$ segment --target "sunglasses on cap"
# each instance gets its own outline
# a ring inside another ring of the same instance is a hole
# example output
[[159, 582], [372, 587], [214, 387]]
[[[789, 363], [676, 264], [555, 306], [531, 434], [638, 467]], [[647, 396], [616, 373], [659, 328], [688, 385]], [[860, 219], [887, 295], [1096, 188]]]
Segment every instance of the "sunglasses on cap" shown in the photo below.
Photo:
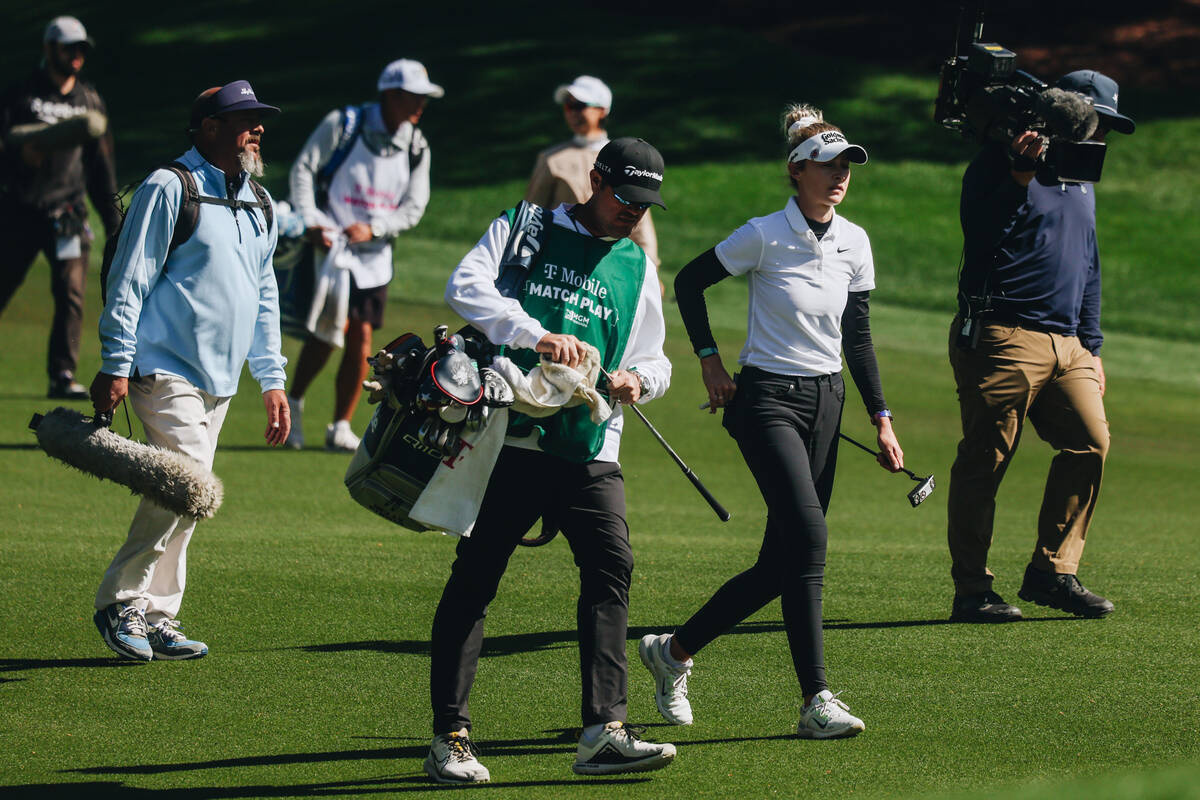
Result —
[[632, 202], [621, 197], [614, 189], [613, 193], [613, 197], [621, 204], [640, 211], [648, 209], [653, 204], [646, 202]]

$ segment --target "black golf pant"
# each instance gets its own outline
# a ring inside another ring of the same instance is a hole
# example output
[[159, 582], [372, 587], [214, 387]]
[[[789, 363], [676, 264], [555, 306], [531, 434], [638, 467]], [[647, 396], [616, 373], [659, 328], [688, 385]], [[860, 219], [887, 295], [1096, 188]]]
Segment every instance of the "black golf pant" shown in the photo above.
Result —
[[89, 250], [86, 236], [81, 243], [81, 253], [77, 258], [57, 259], [52, 223], [43, 212], [19, 209], [6, 209], [0, 224], [0, 236], [5, 244], [4, 254], [0, 256], [0, 314], [4, 311], [12, 297], [21, 286], [39, 251], [48, 259], [54, 308], [47, 357], [47, 372], [52, 379], [65, 372], [76, 373], [80, 351]]
[[825, 519], [833, 485], [840, 421], [845, 391], [840, 373], [812, 378], [783, 377], [747, 366], [741, 373], [736, 398], [725, 414], [724, 423], [734, 437], [760, 489], [767, 506], [767, 523], [758, 559], [753, 566], [726, 582], [675, 634], [681, 647], [693, 654], [776, 598], [781, 598], [782, 615], [798, 680], [806, 696], [826, 689], [822, 626], [822, 594], [827, 538]]
[[434, 735], [471, 727], [468, 700], [482, 650], [484, 618], [518, 542], [541, 515], [556, 521], [571, 548], [580, 578], [577, 623], [582, 684], [582, 719], [584, 726], [625, 719], [627, 698], [626, 638], [628, 615], [628, 595], [633, 565], [625, 514], [623, 477], [618, 464], [609, 462], [574, 463], [540, 452], [504, 446], [494, 468], [471, 537], [460, 539], [451, 572], [433, 620], [431, 643], [431, 693]]

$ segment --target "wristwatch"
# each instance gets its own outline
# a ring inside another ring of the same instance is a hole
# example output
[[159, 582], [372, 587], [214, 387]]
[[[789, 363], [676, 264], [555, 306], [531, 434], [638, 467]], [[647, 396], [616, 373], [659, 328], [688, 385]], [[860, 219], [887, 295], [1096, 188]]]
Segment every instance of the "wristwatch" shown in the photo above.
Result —
[[631, 367], [629, 371], [637, 376], [639, 384], [640, 397], [644, 397], [648, 395], [650, 391], [650, 385], [646, 377], [639, 372], [635, 367]]

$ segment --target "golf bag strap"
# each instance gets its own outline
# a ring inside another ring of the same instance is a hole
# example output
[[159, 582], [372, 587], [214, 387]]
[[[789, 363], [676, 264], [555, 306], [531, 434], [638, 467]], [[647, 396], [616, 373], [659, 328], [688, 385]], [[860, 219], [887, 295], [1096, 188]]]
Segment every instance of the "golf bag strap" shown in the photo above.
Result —
[[524, 281], [544, 242], [548, 228], [551, 223], [551, 213], [538, 205], [524, 200], [515, 208], [509, 235], [499, 265], [499, 276], [494, 284], [503, 297], [518, 298]]

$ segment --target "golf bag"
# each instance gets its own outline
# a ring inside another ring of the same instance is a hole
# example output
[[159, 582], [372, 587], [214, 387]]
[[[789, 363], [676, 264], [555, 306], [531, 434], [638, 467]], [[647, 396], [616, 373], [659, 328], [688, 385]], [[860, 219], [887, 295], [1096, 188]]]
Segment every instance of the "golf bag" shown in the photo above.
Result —
[[486, 340], [468, 339], [458, 334], [447, 337], [447, 326], [438, 326], [434, 333], [434, 346], [427, 348], [416, 334], [404, 334], [368, 360], [373, 369], [373, 379], [364, 385], [370, 392], [369, 401], [379, 404], [346, 471], [345, 483], [353, 499], [374, 513], [410, 529], [419, 531], [428, 529], [408, 516], [441, 461], [455, 458], [464, 447], [463, 436], [479, 430], [493, 409], [512, 404], [512, 388], [491, 368], [477, 366], [490, 347]]

